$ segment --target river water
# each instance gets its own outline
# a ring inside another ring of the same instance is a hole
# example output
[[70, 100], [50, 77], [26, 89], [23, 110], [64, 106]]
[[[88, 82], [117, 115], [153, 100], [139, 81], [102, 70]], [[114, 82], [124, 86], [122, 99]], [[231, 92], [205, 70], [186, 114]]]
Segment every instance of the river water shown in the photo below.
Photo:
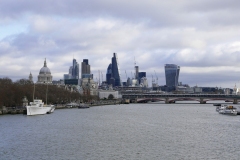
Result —
[[183, 160], [187, 159], [192, 160], [197, 159], [234, 160], [240, 159], [240, 116], [228, 116], [218, 114], [212, 104], [182, 104], [141, 104], [115, 105], [92, 107], [88, 109], [59, 109], [48, 115], [29, 116], [23, 115], [4, 115], [0, 116], [0, 160], [20, 159], [25, 160], [41, 159], [72, 160], [139, 160]]

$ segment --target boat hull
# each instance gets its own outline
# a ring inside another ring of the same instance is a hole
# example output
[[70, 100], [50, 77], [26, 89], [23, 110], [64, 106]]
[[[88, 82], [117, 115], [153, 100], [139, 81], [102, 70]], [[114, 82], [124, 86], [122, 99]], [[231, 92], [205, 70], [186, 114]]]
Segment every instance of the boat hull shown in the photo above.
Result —
[[52, 111], [50, 110], [53, 108], [49, 107], [44, 107], [30, 106], [26, 106], [27, 114], [28, 115], [41, 115], [45, 114]]

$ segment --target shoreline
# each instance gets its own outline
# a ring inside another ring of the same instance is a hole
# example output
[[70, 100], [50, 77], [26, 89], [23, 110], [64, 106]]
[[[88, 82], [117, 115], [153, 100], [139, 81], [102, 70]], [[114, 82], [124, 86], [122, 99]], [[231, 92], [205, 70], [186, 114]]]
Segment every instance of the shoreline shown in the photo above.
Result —
[[[199, 103], [168, 103], [170, 104], [162, 103], [157, 103], [159, 102], [153, 103], [122, 103], [119, 101], [101, 101], [97, 103], [91, 103], [93, 104], [86, 103], [87, 106], [89, 106], [89, 108], [94, 107], [101, 106], [112, 105], [116, 105], [127, 104], [125, 105], [132, 104], [142, 104], [159, 105], [171, 105], [188, 104], [186, 105], [192, 104], [190, 105], [201, 104]], [[4, 115], [9, 114], [13, 115], [18, 114], [23, 114], [25, 109], [24, 107], [2, 107], [2, 109], [0, 111], [0, 115]], [[55, 109], [67, 109], [78, 108], [78, 106], [75, 106], [67, 107], [66, 104], [62, 105], [58, 104]], [[240, 108], [240, 104], [235, 104], [224, 102], [226, 103], [205, 103], [200, 105], [213, 105], [211, 106], [215, 107], [214, 104], [226, 104], [235, 106], [239, 105]]]

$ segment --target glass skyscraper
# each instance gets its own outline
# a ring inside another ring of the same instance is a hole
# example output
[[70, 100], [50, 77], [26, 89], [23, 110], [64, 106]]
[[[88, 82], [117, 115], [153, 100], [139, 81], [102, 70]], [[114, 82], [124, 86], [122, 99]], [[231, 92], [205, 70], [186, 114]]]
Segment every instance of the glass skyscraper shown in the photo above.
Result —
[[180, 68], [181, 67], [174, 64], [165, 64], [165, 74], [166, 82], [166, 86], [170, 87], [175, 86], [175, 87], [178, 86], [178, 83]]
[[75, 60], [77, 59], [73, 59], [73, 64], [71, 67], [70, 65], [69, 72], [68, 74], [64, 74], [64, 83], [67, 84], [77, 85], [79, 80], [79, 65], [77, 61]]
[[113, 53], [112, 62], [112, 77], [114, 80], [114, 86], [122, 86], [121, 79], [118, 66], [117, 58], [116, 53]]
[[72, 73], [72, 79], [79, 79], [79, 65], [76, 60], [77, 59], [73, 59]]
[[112, 75], [112, 64], [110, 63], [107, 69], [106, 78], [107, 84], [111, 84], [111, 80], [110, 82]]
[[146, 77], [146, 72], [139, 72], [138, 74], [138, 78], [140, 84], [141, 78]]
[[69, 71], [69, 73], [68, 74], [64, 74], [64, 80], [67, 79], [79, 79], [79, 65], [76, 60], [77, 59], [73, 59], [73, 66], [70, 66]]

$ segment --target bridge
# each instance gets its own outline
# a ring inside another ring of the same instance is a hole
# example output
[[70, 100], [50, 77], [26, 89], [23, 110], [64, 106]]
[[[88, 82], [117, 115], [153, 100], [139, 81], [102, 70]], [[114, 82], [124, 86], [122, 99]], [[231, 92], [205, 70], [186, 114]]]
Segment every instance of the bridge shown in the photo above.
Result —
[[122, 98], [126, 99], [130, 99], [132, 101], [139, 103], [146, 103], [149, 101], [165, 101], [165, 103], [174, 103], [177, 101], [198, 101], [202, 104], [204, 104], [208, 101], [223, 100], [229, 102], [233, 102], [233, 104], [238, 104], [236, 103], [240, 102], [240, 97], [239, 95], [235, 95], [217, 94], [168, 94], [150, 93], [124, 93], [123, 95], [122, 93]]

